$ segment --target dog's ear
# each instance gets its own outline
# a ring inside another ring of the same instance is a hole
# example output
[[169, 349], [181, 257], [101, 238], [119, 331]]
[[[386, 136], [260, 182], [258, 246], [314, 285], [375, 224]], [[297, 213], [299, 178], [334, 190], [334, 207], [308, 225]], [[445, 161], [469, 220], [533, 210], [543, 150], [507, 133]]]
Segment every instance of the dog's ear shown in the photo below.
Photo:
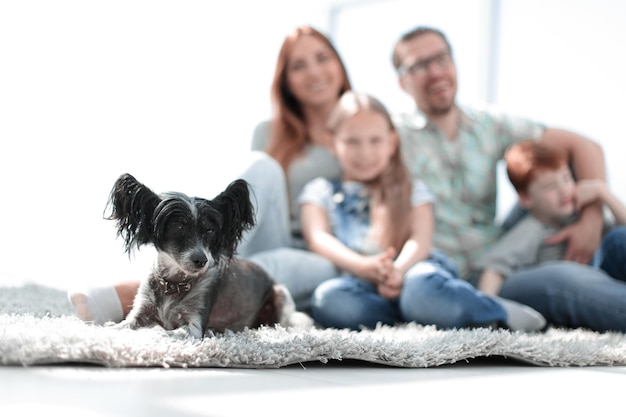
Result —
[[[130, 254], [133, 246], [138, 248], [144, 244], [152, 243], [153, 229], [153, 214], [156, 207], [160, 201], [160, 197], [143, 184], [139, 182], [130, 174], [123, 174], [116, 181], [111, 191], [107, 205], [105, 209], [105, 219], [117, 221], [117, 235], [124, 239], [126, 252]], [[106, 215], [107, 211], [111, 213]]]
[[221, 193], [212, 201], [222, 214], [223, 218], [222, 233], [221, 232], [222, 245], [230, 258], [235, 252], [236, 248], [242, 237], [243, 232], [252, 228], [255, 224], [255, 217], [254, 208], [251, 202], [250, 197], [249, 185], [244, 179], [239, 179], [234, 181]]

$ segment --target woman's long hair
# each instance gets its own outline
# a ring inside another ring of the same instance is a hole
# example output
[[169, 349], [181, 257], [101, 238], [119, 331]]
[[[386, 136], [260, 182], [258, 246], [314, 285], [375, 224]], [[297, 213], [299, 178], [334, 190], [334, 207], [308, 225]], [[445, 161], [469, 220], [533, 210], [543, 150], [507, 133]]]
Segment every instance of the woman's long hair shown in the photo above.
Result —
[[271, 97], [274, 114], [271, 138], [267, 151], [268, 154], [278, 161], [286, 172], [288, 167], [295, 157], [300, 154], [309, 140], [301, 104], [293, 95], [289, 89], [287, 81], [287, 66], [295, 43], [304, 36], [314, 36], [328, 46], [338, 59], [343, 71], [344, 81], [338, 96], [351, 89], [346, 68], [337, 51], [328, 38], [320, 32], [309, 26], [300, 26], [287, 36], [280, 50], [271, 90]]
[[[398, 137], [397, 145], [390, 159], [387, 169], [377, 178], [366, 184], [371, 192], [371, 224], [380, 230], [379, 243], [382, 248], [393, 247], [399, 252], [411, 233], [410, 223], [412, 206], [411, 202], [412, 184], [411, 175], [402, 157], [400, 142]], [[391, 131], [398, 134], [389, 113], [383, 104], [372, 96], [348, 91], [344, 93], [330, 115], [327, 124], [327, 128], [331, 134], [335, 133], [343, 122], [360, 112], [365, 111], [375, 112], [383, 116], [387, 122]]]

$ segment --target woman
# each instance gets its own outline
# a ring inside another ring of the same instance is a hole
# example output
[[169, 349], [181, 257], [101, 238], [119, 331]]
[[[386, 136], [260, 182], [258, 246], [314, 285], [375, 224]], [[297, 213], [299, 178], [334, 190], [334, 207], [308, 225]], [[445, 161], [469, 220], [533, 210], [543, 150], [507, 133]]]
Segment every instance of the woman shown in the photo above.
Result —
[[[342, 94], [351, 88], [346, 68], [329, 39], [309, 25], [297, 28], [286, 37], [280, 50], [271, 91], [274, 114], [272, 120], [260, 123], [254, 131], [251, 161], [240, 177], [247, 180], [251, 186], [257, 226], [246, 235], [238, 248], [238, 255], [250, 259], [265, 268], [275, 280], [286, 285], [291, 292], [298, 309], [306, 311], [312, 292], [318, 284], [336, 275], [336, 269], [329, 261], [304, 249], [297, 205], [295, 200], [306, 183], [317, 176], [334, 177], [339, 174], [339, 164], [329, 151], [329, 144], [325, 134], [325, 124], [330, 112]], [[139, 279], [117, 283], [113, 286], [99, 287], [70, 292], [68, 296], [81, 319], [98, 323], [121, 321], [130, 310], [139, 286]]]

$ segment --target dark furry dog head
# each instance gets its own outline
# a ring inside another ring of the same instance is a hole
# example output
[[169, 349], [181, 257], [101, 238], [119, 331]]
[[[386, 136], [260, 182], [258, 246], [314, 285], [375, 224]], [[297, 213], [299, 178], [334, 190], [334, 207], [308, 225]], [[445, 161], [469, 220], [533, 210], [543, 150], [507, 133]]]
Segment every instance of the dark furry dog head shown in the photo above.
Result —
[[[160, 196], [156, 194], [129, 174], [123, 174], [116, 182], [111, 192], [108, 206], [112, 211], [106, 218], [110, 220], [116, 220], [118, 225], [118, 235], [124, 239], [126, 251], [130, 254], [133, 248], [152, 243], [163, 258], [161, 267], [177, 268], [186, 275], [197, 275], [214, 266], [222, 266], [232, 258], [244, 231], [254, 227], [254, 212], [249, 196], [248, 184], [240, 179], [233, 182], [213, 200], [209, 200], [173, 192], [165, 193]], [[173, 271], [163, 272], [171, 277]]]
[[131, 250], [150, 243], [157, 249], [158, 259], [150, 275], [142, 282], [128, 317], [116, 326], [121, 328], [160, 327], [174, 335], [200, 338], [207, 332], [243, 329], [279, 323], [286, 326], [309, 326], [313, 323], [307, 316], [295, 311], [295, 305], [289, 291], [283, 286], [276, 284], [262, 268], [255, 264], [235, 257], [236, 249], [245, 231], [254, 226], [254, 212], [246, 180], [236, 180], [214, 199], [209, 200], [174, 192], [158, 195], [128, 174], [123, 174], [114, 184], [107, 207], [112, 212], [104, 218], [117, 221], [117, 234], [124, 239], [126, 251], [130, 254]]

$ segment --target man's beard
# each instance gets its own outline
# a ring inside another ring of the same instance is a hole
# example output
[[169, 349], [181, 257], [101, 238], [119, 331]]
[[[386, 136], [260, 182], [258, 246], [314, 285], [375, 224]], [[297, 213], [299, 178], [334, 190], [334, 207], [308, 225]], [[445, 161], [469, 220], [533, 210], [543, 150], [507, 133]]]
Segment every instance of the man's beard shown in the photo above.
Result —
[[443, 116], [451, 112], [454, 107], [454, 101], [453, 101], [448, 104], [444, 105], [433, 106], [433, 105], [429, 106], [429, 108], [427, 114], [429, 114], [433, 116]]

